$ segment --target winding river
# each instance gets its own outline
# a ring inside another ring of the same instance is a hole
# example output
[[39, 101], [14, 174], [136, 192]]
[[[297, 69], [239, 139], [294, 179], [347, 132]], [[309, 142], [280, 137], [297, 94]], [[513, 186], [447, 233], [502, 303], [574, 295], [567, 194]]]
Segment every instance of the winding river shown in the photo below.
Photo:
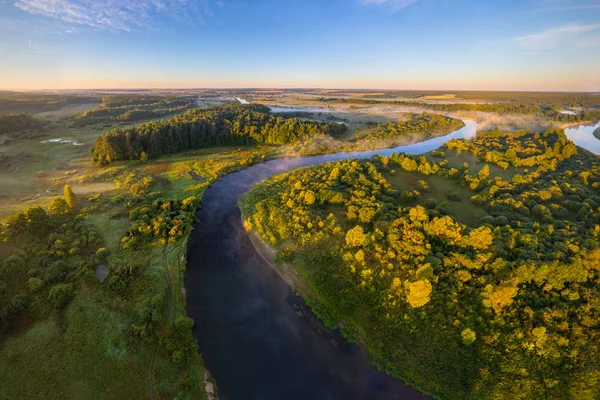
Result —
[[[259, 182], [273, 175], [299, 167], [350, 158], [368, 158], [375, 154], [388, 155], [395, 151], [416, 154], [427, 152], [437, 148], [444, 142], [452, 138], [470, 138], [476, 134], [476, 123], [464, 120], [465, 127], [445, 136], [410, 145], [381, 150], [352, 153], [340, 153], [301, 158], [272, 160], [226, 176], [211, 186], [205, 194], [198, 215], [200, 221], [191, 235], [188, 248], [188, 262], [185, 280], [187, 292], [187, 314], [196, 321], [194, 332], [207, 368], [216, 379], [222, 400], [269, 400], [366, 399], [370, 400], [423, 399], [427, 397], [398, 380], [389, 377], [371, 366], [360, 348], [347, 343], [336, 333], [327, 331], [281, 278], [256, 252], [242, 225], [237, 202], [240, 196]], [[567, 136], [578, 144], [596, 153], [600, 152], [600, 141], [594, 138], [592, 132], [600, 123], [590, 127], [580, 126], [566, 129]]]

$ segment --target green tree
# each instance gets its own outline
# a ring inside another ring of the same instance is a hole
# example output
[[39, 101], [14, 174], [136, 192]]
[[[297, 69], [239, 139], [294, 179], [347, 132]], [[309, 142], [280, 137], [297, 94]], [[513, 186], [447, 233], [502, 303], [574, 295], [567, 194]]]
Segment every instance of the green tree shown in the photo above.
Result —
[[73, 298], [75, 294], [73, 284], [58, 284], [51, 288], [49, 293], [48, 300], [57, 308], [64, 308]]

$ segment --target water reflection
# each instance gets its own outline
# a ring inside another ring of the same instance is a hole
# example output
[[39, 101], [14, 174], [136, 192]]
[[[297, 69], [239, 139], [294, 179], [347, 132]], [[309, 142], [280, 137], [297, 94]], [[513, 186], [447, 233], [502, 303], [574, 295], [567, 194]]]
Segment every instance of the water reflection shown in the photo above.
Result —
[[586, 149], [594, 153], [595, 154], [600, 155], [600, 140], [596, 138], [593, 134], [594, 130], [600, 127], [600, 121], [593, 124], [581, 125], [573, 126], [565, 129], [565, 133], [569, 140], [573, 141], [577, 145]]

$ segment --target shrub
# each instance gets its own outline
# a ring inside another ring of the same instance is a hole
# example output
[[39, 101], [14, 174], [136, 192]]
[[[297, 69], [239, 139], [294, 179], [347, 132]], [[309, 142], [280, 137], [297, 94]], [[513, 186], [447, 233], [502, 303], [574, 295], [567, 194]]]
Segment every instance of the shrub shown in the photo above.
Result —
[[438, 203], [436, 199], [430, 198], [424, 202], [424, 204], [425, 208], [430, 209], [434, 209], [437, 207]]
[[416, 196], [415, 195], [412, 191], [402, 191], [401, 196], [401, 201], [405, 203], [409, 203], [415, 200]]
[[28, 286], [31, 291], [36, 292], [42, 289], [45, 284], [44, 280], [43, 280], [39, 278], [33, 277], [28, 279]]
[[455, 191], [452, 191], [448, 192], [446, 197], [450, 200], [453, 201], [461, 201], [462, 199], [461, 195], [457, 192]]
[[424, 191], [429, 191], [430, 188], [427, 182], [423, 180], [419, 180], [418, 182], [417, 180], [417, 186], [419, 190]]
[[75, 294], [73, 284], [58, 284], [51, 288], [49, 293], [48, 300], [57, 308], [64, 308], [73, 298]]

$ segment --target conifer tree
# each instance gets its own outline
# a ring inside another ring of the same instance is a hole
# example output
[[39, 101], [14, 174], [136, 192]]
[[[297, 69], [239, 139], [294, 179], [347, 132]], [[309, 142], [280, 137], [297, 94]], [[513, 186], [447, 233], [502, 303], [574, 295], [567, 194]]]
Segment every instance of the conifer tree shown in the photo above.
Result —
[[68, 205], [71, 209], [75, 208], [77, 203], [75, 194], [73, 192], [69, 184], [65, 184], [63, 194], [64, 192], [64, 198]]

